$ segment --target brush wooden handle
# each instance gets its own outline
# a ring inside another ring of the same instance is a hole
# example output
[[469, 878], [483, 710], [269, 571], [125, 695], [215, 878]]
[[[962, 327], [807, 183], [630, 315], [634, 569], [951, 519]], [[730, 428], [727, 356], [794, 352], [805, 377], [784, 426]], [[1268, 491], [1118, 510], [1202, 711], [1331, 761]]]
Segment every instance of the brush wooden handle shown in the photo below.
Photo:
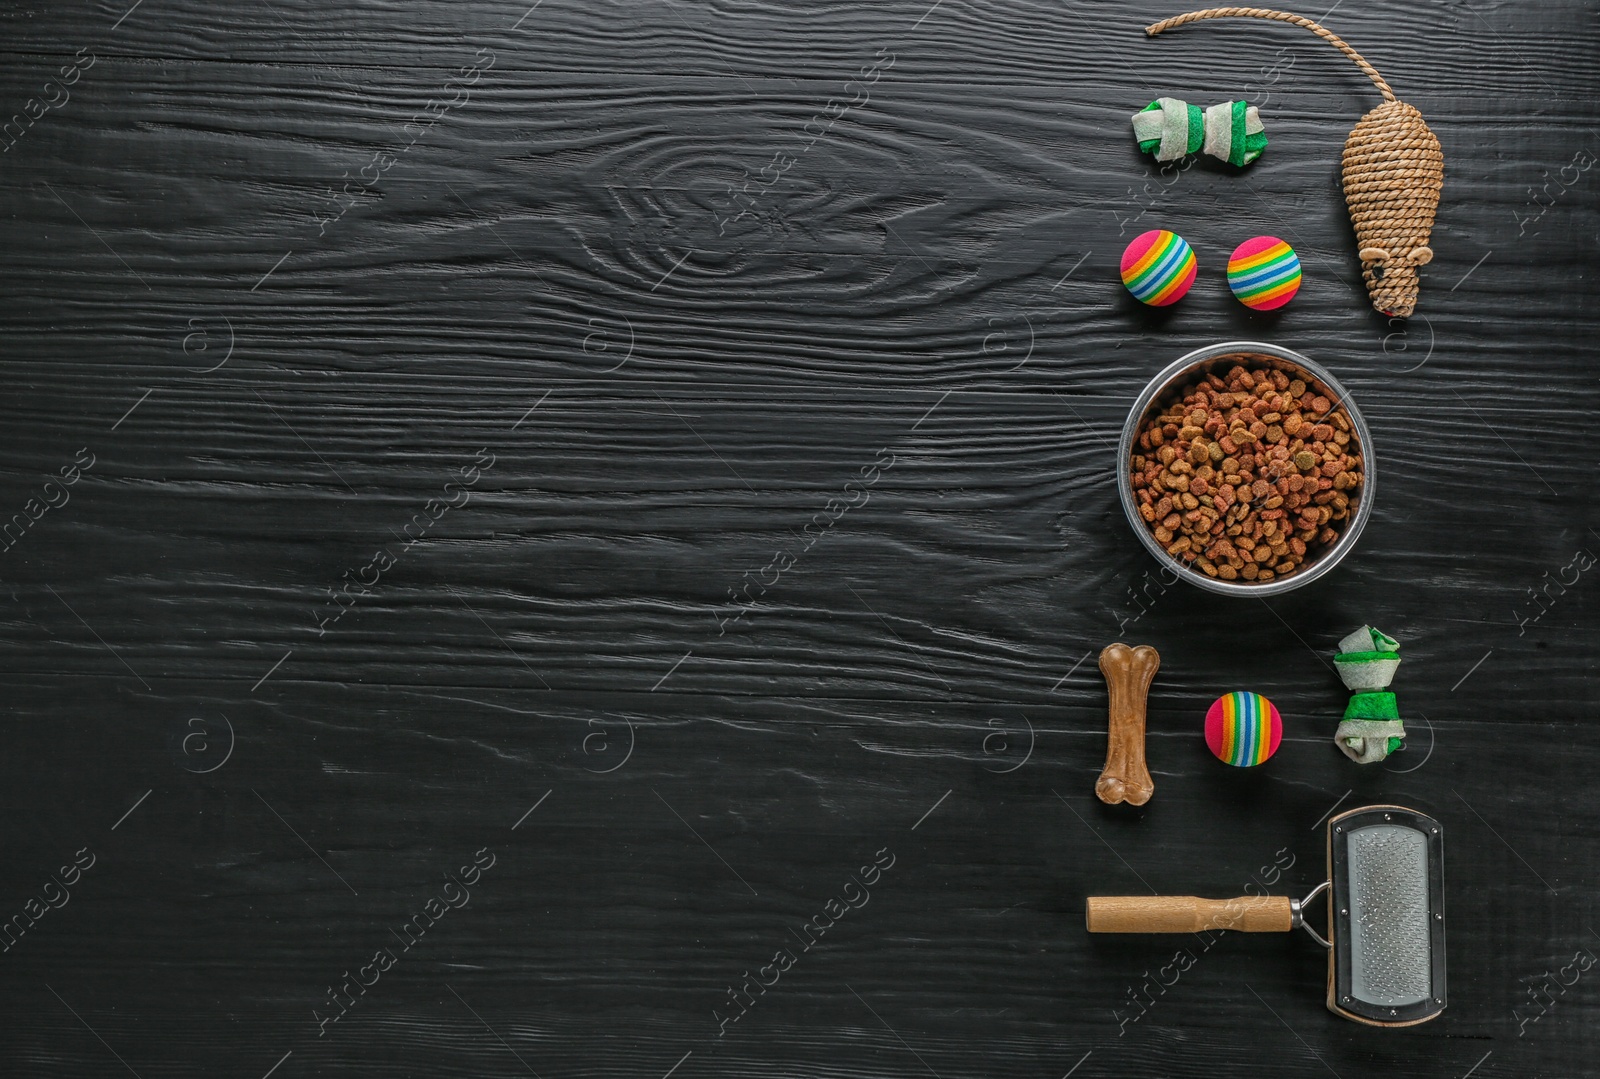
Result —
[[1188, 896], [1159, 897], [1151, 896], [1088, 897], [1086, 909], [1087, 928], [1090, 933], [1189, 933], [1210, 930], [1228, 929], [1246, 932], [1289, 932], [1293, 927], [1292, 901], [1284, 896], [1247, 896], [1223, 900], [1214, 900]]
[[1107, 804], [1125, 802], [1136, 806], [1146, 804], [1153, 793], [1153, 782], [1146, 763], [1145, 746], [1147, 693], [1161, 660], [1155, 648], [1147, 645], [1133, 647], [1119, 642], [1106, 646], [1099, 658], [1099, 666], [1107, 682], [1109, 693], [1109, 728], [1106, 764], [1096, 784], [1096, 795]]

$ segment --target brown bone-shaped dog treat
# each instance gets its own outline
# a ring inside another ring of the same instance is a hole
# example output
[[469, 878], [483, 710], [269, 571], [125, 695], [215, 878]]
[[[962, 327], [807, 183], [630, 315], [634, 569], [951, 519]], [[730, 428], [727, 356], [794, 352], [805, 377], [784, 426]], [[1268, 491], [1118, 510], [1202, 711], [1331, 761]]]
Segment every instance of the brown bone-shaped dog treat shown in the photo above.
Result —
[[1144, 805], [1153, 793], [1153, 783], [1146, 764], [1145, 743], [1147, 693], [1160, 663], [1159, 653], [1149, 645], [1133, 647], [1119, 642], [1107, 646], [1099, 656], [1099, 666], [1107, 681], [1109, 693], [1109, 734], [1106, 764], [1096, 784], [1096, 795], [1107, 804], [1126, 802], [1133, 805]]

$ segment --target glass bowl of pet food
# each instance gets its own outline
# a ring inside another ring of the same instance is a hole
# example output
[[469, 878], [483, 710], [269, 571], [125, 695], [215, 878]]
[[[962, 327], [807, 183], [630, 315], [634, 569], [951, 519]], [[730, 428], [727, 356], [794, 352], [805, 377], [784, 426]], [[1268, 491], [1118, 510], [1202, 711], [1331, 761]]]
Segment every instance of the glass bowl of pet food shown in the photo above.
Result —
[[1122, 505], [1136, 536], [1151, 554], [1185, 580], [1214, 593], [1262, 598], [1299, 588], [1331, 571], [1353, 548], [1370, 515], [1375, 491], [1375, 464], [1369, 431], [1351, 396], [1328, 371], [1293, 350], [1257, 342], [1224, 342], [1190, 352], [1161, 371], [1145, 386], [1130, 411], [1120, 439], [1118, 487]]

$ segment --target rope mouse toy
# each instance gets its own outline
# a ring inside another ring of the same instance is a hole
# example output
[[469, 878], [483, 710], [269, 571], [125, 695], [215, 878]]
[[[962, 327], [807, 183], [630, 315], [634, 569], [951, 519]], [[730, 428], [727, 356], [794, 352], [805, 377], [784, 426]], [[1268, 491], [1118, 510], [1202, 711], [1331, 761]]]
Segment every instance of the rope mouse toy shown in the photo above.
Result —
[[1374, 308], [1384, 315], [1406, 317], [1415, 311], [1419, 289], [1418, 269], [1434, 257], [1429, 243], [1443, 184], [1443, 156], [1440, 144], [1416, 108], [1398, 100], [1389, 85], [1365, 59], [1339, 37], [1313, 21], [1294, 14], [1262, 8], [1224, 7], [1187, 13], [1146, 27], [1149, 37], [1193, 22], [1224, 17], [1252, 17], [1286, 22], [1308, 29], [1343, 52], [1371, 79], [1386, 101], [1363, 116], [1348, 136], [1342, 157], [1342, 178], [1347, 205], [1357, 239], [1363, 275]]

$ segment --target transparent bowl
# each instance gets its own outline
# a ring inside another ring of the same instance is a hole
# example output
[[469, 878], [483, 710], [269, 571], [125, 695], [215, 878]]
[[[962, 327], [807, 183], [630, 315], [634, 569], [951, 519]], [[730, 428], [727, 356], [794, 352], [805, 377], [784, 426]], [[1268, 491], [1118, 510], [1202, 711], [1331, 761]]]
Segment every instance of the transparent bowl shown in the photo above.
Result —
[[[1118, 490], [1123, 509], [1139, 542], [1160, 562], [1168, 566], [1183, 579], [1212, 593], [1260, 598], [1281, 594], [1308, 585], [1336, 567], [1355, 545], [1370, 516], [1376, 489], [1376, 465], [1369, 429], [1350, 395], [1327, 370], [1292, 350], [1265, 343], [1235, 341], [1198, 348], [1169, 365], [1148, 382], [1131, 407], [1119, 441]], [[1136, 438], [1147, 417], [1168, 405], [1182, 387], [1204, 375], [1230, 367], [1237, 363], [1281, 369], [1292, 378], [1299, 378], [1345, 411], [1352, 425], [1352, 450], [1361, 454], [1362, 485], [1357, 489], [1353, 511], [1336, 542], [1290, 576], [1261, 583], [1213, 578], [1166, 552], [1139, 513], [1132, 481], [1131, 464]]]

